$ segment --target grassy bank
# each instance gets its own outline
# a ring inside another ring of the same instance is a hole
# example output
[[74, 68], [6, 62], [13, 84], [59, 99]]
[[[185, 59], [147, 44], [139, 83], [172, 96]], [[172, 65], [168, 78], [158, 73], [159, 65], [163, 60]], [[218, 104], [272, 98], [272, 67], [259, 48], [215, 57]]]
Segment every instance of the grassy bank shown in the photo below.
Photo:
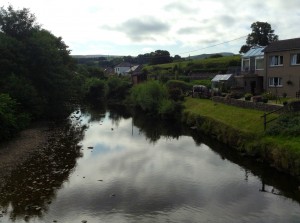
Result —
[[[204, 99], [186, 98], [184, 103], [185, 107], [183, 118], [183, 121], [192, 126], [196, 126], [200, 133], [206, 134], [216, 138], [220, 141], [229, 145], [235, 149], [246, 154], [255, 156], [268, 163], [278, 169], [300, 178], [300, 137], [276, 136], [270, 136], [265, 133], [263, 129], [262, 111], [240, 108], [213, 102], [213, 101]], [[269, 119], [275, 118], [278, 114], [273, 114]]]

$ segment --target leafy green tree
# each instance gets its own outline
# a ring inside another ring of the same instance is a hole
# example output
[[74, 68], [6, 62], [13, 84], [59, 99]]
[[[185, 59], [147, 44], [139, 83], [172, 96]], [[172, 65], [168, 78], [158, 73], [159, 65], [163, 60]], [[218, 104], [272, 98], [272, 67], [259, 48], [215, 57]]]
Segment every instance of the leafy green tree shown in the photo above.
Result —
[[105, 81], [94, 77], [87, 79], [85, 84], [86, 98], [91, 101], [100, 101], [106, 99], [108, 88]]
[[3, 7], [0, 8], [0, 30], [1, 30], [8, 35], [17, 39], [23, 39], [30, 36], [33, 30], [39, 30], [40, 26], [36, 23], [36, 19], [34, 15], [30, 13], [29, 9], [23, 8], [25, 9], [19, 10], [14, 10], [12, 6], [8, 6], [7, 10]]
[[149, 81], [141, 84], [137, 85], [136, 85], [132, 88], [131, 95], [130, 95], [132, 103], [136, 106], [147, 112], [157, 114], [161, 114], [162, 116], [163, 111], [169, 112], [170, 110], [169, 109], [174, 107], [170, 105], [174, 102], [166, 103], [168, 100], [168, 91], [165, 85], [164, 85], [157, 81]]
[[248, 36], [246, 40], [246, 45], [243, 45], [240, 50], [240, 53], [245, 53], [253, 46], [257, 45], [262, 46], [266, 46], [270, 43], [278, 40], [278, 35], [276, 35], [274, 34], [274, 30], [272, 29], [270, 24], [266, 22], [261, 22], [257, 21], [257, 22], [252, 23], [251, 27], [252, 31]]
[[172, 59], [169, 52], [165, 50], [156, 50], [156, 51], [151, 53], [150, 56], [151, 61], [150, 62], [151, 65], [161, 64], [168, 63], [172, 62]]
[[36, 23], [34, 15], [30, 13], [28, 9], [15, 10], [10, 5], [7, 9], [0, 7], [0, 68], [0, 93], [7, 93], [15, 100], [19, 103], [21, 108], [30, 113], [33, 117], [38, 118], [55, 117], [66, 114], [69, 102], [75, 95], [82, 84], [74, 80], [76, 78], [75, 71], [75, 66], [73, 60], [70, 56], [70, 51], [67, 46], [63, 41], [61, 37], [57, 37], [47, 30], [43, 29]]
[[0, 94], [0, 124], [1, 122], [0, 129], [0, 140], [5, 140], [11, 137], [13, 134], [22, 129], [29, 123], [29, 118], [27, 114], [19, 111], [17, 102], [13, 99], [7, 94]]

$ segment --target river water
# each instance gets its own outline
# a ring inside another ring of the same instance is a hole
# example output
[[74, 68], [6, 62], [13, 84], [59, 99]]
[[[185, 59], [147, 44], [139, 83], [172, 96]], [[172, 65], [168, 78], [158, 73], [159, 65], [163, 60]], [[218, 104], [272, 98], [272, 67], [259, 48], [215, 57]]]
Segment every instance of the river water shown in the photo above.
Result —
[[74, 112], [70, 117], [70, 124], [65, 130], [65, 134], [59, 138], [54, 138], [32, 158], [16, 168], [0, 187], [0, 222], [7, 223], [33, 222], [37, 223], [46, 222], [78, 223], [125, 222], [228, 222], [300, 222], [300, 192], [298, 183], [289, 177], [250, 159], [232, 152], [229, 148], [172, 121], [168, 123], [145, 117], [138, 113], [132, 117], [122, 110], [84, 109]]

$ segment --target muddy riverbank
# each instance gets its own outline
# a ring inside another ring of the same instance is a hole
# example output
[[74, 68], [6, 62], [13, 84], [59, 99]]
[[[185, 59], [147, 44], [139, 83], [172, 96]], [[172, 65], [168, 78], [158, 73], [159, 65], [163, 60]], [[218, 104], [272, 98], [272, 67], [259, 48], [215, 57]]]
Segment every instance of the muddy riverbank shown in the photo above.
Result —
[[49, 124], [44, 122], [45, 123], [36, 123], [29, 128], [20, 132], [18, 136], [11, 140], [6, 142], [2, 142], [0, 145], [0, 183], [4, 177], [8, 176], [13, 169], [18, 165], [19, 165], [44, 146], [47, 142], [53, 131], [50, 131]]

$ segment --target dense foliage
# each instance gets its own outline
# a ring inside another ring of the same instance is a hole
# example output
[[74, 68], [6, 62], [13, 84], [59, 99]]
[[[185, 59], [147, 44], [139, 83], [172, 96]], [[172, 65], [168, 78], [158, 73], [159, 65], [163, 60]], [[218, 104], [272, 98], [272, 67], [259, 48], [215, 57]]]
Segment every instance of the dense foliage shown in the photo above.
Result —
[[266, 22], [260, 22], [258, 21], [251, 24], [252, 33], [248, 34], [246, 41], [246, 45], [243, 45], [240, 50], [240, 53], [245, 53], [253, 46], [266, 46], [270, 43], [278, 40], [278, 35], [276, 35], [274, 34], [274, 30], [272, 29], [270, 24]]
[[169, 99], [169, 96], [168, 91], [166, 86], [161, 83], [157, 81], [150, 81], [134, 86], [131, 91], [130, 98], [133, 105], [140, 108], [144, 111], [151, 114], [157, 114], [165, 117], [171, 114], [175, 111], [176, 107], [174, 101]]
[[300, 135], [300, 115], [299, 111], [298, 113], [292, 112], [294, 113], [289, 113], [281, 115], [275, 122], [274, 124], [270, 126], [271, 127], [267, 130], [267, 134], [272, 135], [292, 136], [296, 136], [296, 137]]
[[11, 98], [8, 94], [0, 94], [0, 121], [1, 125], [0, 130], [0, 140], [3, 140], [8, 138], [14, 133], [19, 130], [24, 128], [28, 123], [29, 122], [29, 118], [27, 114], [22, 112], [19, 110], [17, 102]]
[[[28, 9], [15, 10], [11, 5], [7, 9], [0, 7], [0, 94], [2, 95], [1, 114], [1, 132], [7, 132], [1, 138], [6, 138], [11, 135], [16, 131], [20, 129], [28, 124], [28, 118], [33, 120], [45, 118], [54, 118], [61, 117], [67, 114], [69, 106], [71, 100], [76, 98], [80, 90], [78, 76], [75, 72], [75, 67], [72, 59], [69, 54], [68, 46], [63, 42], [61, 37], [57, 37], [37, 24], [34, 15], [30, 13]], [[20, 113], [24, 118], [26, 115], [26, 119], [20, 118]]]

